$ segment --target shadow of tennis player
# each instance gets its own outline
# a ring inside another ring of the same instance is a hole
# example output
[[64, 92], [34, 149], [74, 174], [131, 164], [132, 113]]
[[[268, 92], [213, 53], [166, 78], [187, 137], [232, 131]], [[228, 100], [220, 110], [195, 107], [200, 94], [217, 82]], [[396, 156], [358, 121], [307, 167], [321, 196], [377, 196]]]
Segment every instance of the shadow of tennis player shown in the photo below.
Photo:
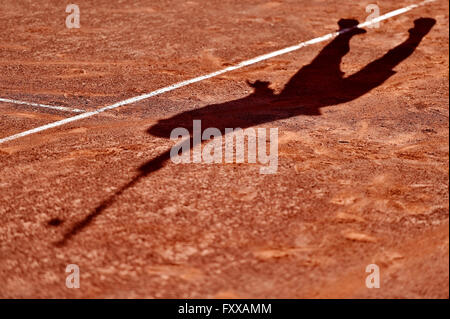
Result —
[[[338, 22], [340, 29], [340, 34], [326, 46], [312, 62], [299, 70], [286, 85], [280, 94], [275, 94], [269, 87], [270, 83], [258, 81], [250, 85], [254, 88], [254, 92], [245, 98], [225, 103], [209, 105], [201, 108], [181, 113], [167, 119], [161, 120], [155, 125], [148, 129], [148, 133], [158, 137], [169, 138], [173, 129], [180, 127], [185, 128], [190, 132], [192, 141], [193, 120], [201, 120], [203, 128], [213, 127], [217, 128], [224, 134], [225, 128], [246, 128], [278, 120], [301, 115], [308, 115], [315, 116], [320, 115], [320, 108], [339, 104], [351, 101], [360, 97], [379, 86], [396, 73], [393, 69], [415, 51], [425, 35], [429, 32], [437, 21], [429, 18], [422, 18], [414, 21], [414, 28], [410, 29], [408, 39], [388, 52], [382, 57], [372, 62], [356, 73], [346, 77], [340, 68], [341, 60], [350, 50], [350, 41], [353, 36], [367, 32], [357, 27], [359, 21], [343, 19]], [[103, 202], [84, 219], [78, 222], [68, 231], [57, 245], [64, 245], [67, 241], [86, 227], [97, 216], [114, 202], [116, 198], [143, 178], [163, 167], [170, 158], [170, 149], [140, 167], [138, 175], [113, 195]]]

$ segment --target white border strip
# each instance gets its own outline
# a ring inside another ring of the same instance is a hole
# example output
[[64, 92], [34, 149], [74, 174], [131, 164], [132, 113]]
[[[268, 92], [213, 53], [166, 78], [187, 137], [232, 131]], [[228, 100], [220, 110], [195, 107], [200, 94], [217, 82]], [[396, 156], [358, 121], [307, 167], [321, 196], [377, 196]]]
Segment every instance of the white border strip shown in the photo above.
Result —
[[15, 100], [10, 99], [0, 98], [0, 102], [10, 103], [15, 104], [31, 106], [36, 107], [52, 109], [61, 111], [70, 112], [80, 113], [84, 113], [85, 111], [78, 109], [71, 108], [59, 106], [55, 106], [42, 104]]
[[212, 73], [201, 76], [171, 85], [146, 94], [124, 100], [108, 106], [103, 107], [99, 109], [81, 114], [42, 126], [20, 133], [1, 139], [0, 144], [43, 131], [73, 122], [91, 117], [104, 112], [141, 101], [170, 91], [215, 77], [263, 61], [298, 50], [304, 47], [329, 40], [337, 36], [348, 32], [356, 28], [361, 28], [369, 26], [407, 12], [438, 0], [427, 0], [414, 4], [385, 14], [375, 19], [362, 23], [357, 26], [328, 34], [305, 42], [254, 58]]

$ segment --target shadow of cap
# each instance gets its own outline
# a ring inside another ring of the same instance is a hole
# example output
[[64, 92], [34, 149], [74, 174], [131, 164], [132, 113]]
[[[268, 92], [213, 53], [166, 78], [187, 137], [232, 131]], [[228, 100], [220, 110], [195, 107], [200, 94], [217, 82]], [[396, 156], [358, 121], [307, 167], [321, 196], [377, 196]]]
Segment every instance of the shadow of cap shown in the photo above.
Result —
[[256, 89], [268, 88], [269, 87], [271, 83], [270, 82], [257, 80], [254, 82], [253, 83], [248, 80], [246, 81], [249, 86]]
[[260, 94], [274, 94], [274, 93], [273, 89], [270, 88], [271, 82], [263, 81], [258, 80], [254, 82], [253, 83], [247, 80], [247, 84], [255, 90], [255, 93]]

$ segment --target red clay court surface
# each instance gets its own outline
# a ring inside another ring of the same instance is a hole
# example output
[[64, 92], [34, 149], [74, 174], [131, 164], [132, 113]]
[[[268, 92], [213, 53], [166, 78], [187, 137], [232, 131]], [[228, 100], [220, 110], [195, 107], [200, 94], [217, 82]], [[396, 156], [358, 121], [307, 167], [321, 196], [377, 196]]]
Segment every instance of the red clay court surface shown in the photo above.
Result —
[[[448, 98], [449, 38], [448, 1], [439, 0], [382, 22], [379, 29], [355, 30], [335, 38], [257, 64], [72, 123], [0, 144], [0, 298], [438, 298], [449, 298], [449, 107]], [[66, 29], [65, 5], [56, 0], [34, 1], [1, 0], [0, 7], [0, 98], [18, 100], [90, 111], [271, 52], [336, 31], [339, 19], [367, 20], [366, 6], [376, 1], [304, 1], [223, 0], [193, 1], [170, 0], [134, 1], [76, 0], [81, 10], [81, 29]], [[261, 175], [257, 164], [175, 165], [163, 155], [174, 145], [167, 135], [173, 127], [192, 125], [192, 119], [201, 119], [206, 127], [277, 127], [279, 131], [279, 165], [277, 174]], [[62, 111], [0, 101], [0, 139], [75, 115]], [[66, 265], [78, 264], [81, 274], [81, 289], [66, 289]], [[366, 288], [366, 266], [374, 263], [380, 266], [381, 289]], [[382, 14], [420, 1], [377, 1]]]

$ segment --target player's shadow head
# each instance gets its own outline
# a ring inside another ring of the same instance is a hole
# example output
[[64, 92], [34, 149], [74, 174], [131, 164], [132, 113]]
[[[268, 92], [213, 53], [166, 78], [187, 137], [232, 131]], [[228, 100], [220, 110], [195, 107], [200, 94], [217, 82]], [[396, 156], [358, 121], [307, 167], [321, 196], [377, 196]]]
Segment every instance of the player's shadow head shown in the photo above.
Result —
[[270, 88], [271, 83], [266, 81], [262, 81], [258, 80], [254, 82], [251, 82], [247, 80], [246, 82], [249, 87], [253, 88], [255, 94], [259, 96], [264, 96], [268, 95], [269, 96], [274, 95], [274, 90]]
[[[421, 18], [414, 21], [414, 26], [408, 30], [409, 36], [404, 42], [391, 49], [381, 57], [371, 62], [353, 74], [346, 77], [340, 66], [342, 59], [350, 50], [350, 40], [356, 35], [363, 35], [366, 31], [358, 28], [358, 20], [342, 19], [338, 22], [338, 35], [324, 47], [316, 57], [309, 64], [302, 67], [285, 85], [281, 92], [276, 95], [270, 87], [270, 83], [265, 81], [246, 82], [254, 91], [243, 98], [223, 103], [213, 104], [176, 114], [168, 118], [160, 120], [146, 131], [151, 135], [168, 139], [175, 128], [184, 128], [188, 130], [192, 139], [193, 120], [202, 120], [202, 128], [216, 127], [223, 132], [225, 128], [246, 128], [293, 117], [300, 115], [316, 116], [321, 114], [320, 109], [352, 101], [360, 97], [381, 85], [396, 73], [393, 69], [406, 59], [413, 54], [425, 35], [429, 33], [436, 21], [430, 18]], [[63, 239], [56, 245], [63, 246], [74, 236], [90, 225], [93, 220], [107, 209], [122, 195], [124, 191], [135, 186], [141, 179], [149, 176], [154, 172], [164, 167], [170, 160], [170, 148], [139, 167], [138, 175], [130, 181], [112, 195], [108, 197], [81, 220], [77, 222], [65, 233]], [[62, 221], [51, 221], [48, 225], [55, 226], [61, 225]]]

